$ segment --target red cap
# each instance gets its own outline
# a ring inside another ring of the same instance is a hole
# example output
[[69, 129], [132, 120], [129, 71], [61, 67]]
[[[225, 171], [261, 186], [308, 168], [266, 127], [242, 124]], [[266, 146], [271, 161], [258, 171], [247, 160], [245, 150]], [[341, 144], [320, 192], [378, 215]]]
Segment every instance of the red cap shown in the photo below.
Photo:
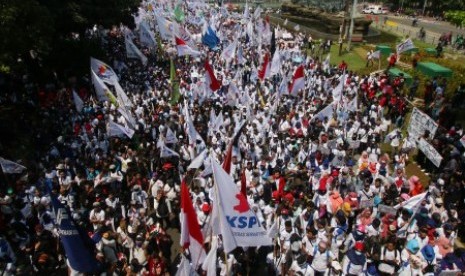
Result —
[[363, 242], [359, 241], [357, 241], [354, 246], [354, 249], [358, 251], [362, 251], [364, 250], [364, 246]]
[[209, 204], [206, 202], [203, 203], [201, 208], [203, 212], [210, 212], [211, 208]]

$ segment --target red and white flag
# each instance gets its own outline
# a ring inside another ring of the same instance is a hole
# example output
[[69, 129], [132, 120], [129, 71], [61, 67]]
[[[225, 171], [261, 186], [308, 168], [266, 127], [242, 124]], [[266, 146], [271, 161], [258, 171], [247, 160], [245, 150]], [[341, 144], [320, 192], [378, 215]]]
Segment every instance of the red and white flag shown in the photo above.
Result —
[[266, 78], [270, 76], [271, 69], [270, 58], [270, 54], [267, 52], [264, 57], [262, 67], [259, 71], [258, 74], [259, 79], [262, 81]]
[[188, 55], [193, 56], [198, 56], [202, 54], [200, 52], [193, 49], [182, 39], [178, 37], [175, 37], [175, 41], [178, 54], [178, 56], [184, 56]]
[[185, 249], [189, 249], [191, 257], [192, 263], [194, 264], [195, 268], [203, 262], [206, 256], [205, 250], [203, 246], [204, 241], [200, 226], [198, 222], [197, 216], [193, 206], [189, 191], [186, 183], [183, 178], [181, 185], [181, 211], [180, 215], [181, 227], [181, 233], [180, 242], [181, 246]]
[[208, 58], [207, 60], [206, 58], [204, 67], [206, 72], [205, 79], [206, 83], [211, 90], [214, 91], [215, 91], [221, 88], [221, 84], [220, 83], [217, 79], [216, 77], [213, 69], [209, 63]]
[[240, 192], [233, 179], [218, 163], [214, 158], [211, 158], [212, 168], [215, 183], [214, 196], [214, 205], [212, 217], [213, 227], [214, 234], [222, 234], [223, 246], [225, 252], [229, 253], [237, 247], [250, 247], [267, 246], [272, 245], [272, 239], [268, 236], [266, 231], [262, 226], [259, 221], [256, 214], [252, 211], [245, 196]]
[[304, 66], [302, 65], [300, 65], [295, 71], [292, 78], [292, 83], [289, 89], [290, 96], [291, 95], [297, 95], [297, 92], [305, 87], [305, 81], [304, 70]]

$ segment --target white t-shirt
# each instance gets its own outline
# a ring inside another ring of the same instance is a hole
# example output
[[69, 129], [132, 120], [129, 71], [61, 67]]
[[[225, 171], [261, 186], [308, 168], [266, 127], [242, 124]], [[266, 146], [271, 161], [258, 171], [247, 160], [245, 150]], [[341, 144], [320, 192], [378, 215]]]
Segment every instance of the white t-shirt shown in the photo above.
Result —
[[334, 257], [333, 253], [328, 249], [325, 252], [321, 253], [317, 248], [316, 253], [314, 248], [312, 252], [309, 254], [313, 256], [312, 266], [316, 271], [321, 272], [325, 272], [328, 267], [328, 265]]

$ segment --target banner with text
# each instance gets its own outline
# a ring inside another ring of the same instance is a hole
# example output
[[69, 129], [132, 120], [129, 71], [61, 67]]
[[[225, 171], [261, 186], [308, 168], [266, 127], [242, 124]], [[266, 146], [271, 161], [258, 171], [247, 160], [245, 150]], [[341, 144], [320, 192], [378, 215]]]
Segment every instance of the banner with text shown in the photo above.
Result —
[[408, 133], [413, 137], [416, 142], [419, 137], [420, 137], [424, 135], [426, 129], [430, 132], [430, 138], [433, 138], [438, 127], [438, 124], [431, 118], [426, 114], [422, 112], [417, 108], [413, 108], [411, 116], [410, 121], [408, 128]]
[[436, 149], [424, 139], [423, 138], [419, 140], [418, 147], [433, 164], [437, 167], [439, 167], [441, 162], [443, 158], [442, 157]]

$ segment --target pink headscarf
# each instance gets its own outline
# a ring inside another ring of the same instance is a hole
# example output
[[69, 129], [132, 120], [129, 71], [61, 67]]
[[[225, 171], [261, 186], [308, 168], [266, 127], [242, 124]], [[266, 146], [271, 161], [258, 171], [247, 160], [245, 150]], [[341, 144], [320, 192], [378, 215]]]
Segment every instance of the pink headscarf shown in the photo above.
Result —
[[372, 223], [371, 210], [367, 208], [362, 211], [363, 212], [359, 215], [358, 220], [359, 218], [359, 223], [366, 226], [370, 225]]

